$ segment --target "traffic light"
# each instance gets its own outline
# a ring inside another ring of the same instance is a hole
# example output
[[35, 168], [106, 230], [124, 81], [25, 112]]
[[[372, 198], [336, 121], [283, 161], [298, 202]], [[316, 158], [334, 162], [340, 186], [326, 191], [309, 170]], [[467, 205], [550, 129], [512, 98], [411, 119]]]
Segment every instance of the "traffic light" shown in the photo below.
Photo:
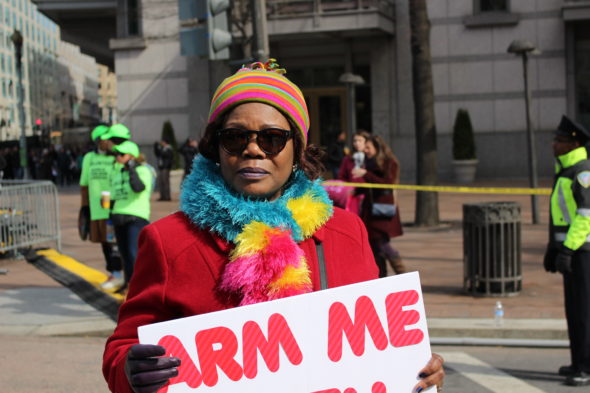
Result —
[[179, 0], [180, 38], [181, 50], [181, 54], [187, 56], [194, 56], [207, 57], [211, 60], [218, 60], [229, 59], [229, 47], [232, 41], [232, 37], [230, 32], [228, 21], [228, 12], [230, 5], [229, 0]]

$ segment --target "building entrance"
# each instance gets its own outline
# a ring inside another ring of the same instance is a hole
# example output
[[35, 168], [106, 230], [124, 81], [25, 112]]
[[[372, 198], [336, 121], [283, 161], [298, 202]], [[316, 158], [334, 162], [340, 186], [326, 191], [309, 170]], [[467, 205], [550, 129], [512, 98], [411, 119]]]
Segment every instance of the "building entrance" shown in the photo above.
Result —
[[311, 125], [308, 138], [309, 143], [312, 143], [318, 146], [327, 147], [331, 142], [335, 141], [339, 133], [348, 130], [348, 125], [346, 113], [347, 101], [346, 88], [342, 87], [332, 87], [328, 88], [304, 88], [302, 91], [305, 97], [309, 112]]

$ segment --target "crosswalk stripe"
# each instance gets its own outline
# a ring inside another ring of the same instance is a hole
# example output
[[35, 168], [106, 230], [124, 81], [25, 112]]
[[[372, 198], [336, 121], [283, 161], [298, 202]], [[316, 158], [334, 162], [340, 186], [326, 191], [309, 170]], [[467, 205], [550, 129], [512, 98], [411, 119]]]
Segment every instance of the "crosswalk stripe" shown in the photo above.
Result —
[[493, 366], [463, 352], [449, 352], [440, 354], [445, 360], [445, 365], [459, 373], [463, 376], [492, 391], [498, 393], [512, 392], [527, 393], [545, 393], [544, 391], [524, 382], [521, 380], [493, 367]]

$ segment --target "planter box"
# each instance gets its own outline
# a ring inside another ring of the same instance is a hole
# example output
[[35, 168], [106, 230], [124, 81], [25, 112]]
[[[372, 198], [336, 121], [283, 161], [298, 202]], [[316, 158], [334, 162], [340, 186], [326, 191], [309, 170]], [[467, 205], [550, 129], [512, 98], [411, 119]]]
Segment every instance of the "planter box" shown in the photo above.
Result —
[[184, 170], [182, 169], [178, 169], [174, 170], [170, 170], [170, 187], [171, 193], [172, 195], [177, 194], [180, 192], [180, 188], [184, 172]]
[[477, 158], [472, 160], [452, 160], [454, 178], [455, 182], [461, 184], [468, 184], [474, 182], [478, 162]]

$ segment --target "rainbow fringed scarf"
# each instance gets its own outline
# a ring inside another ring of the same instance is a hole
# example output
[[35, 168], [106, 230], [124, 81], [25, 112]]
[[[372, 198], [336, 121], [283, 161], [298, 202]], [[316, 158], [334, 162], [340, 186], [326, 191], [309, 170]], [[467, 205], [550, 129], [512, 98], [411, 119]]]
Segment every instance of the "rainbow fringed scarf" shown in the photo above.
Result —
[[234, 192], [226, 185], [217, 166], [211, 161], [199, 155], [193, 165], [193, 170], [183, 183], [181, 198], [181, 209], [198, 228], [207, 229], [235, 245], [229, 256], [229, 261], [222, 275], [219, 287], [221, 291], [239, 294], [241, 298], [240, 306], [311, 292], [312, 286], [309, 268], [303, 252], [297, 243], [309, 238], [332, 216], [333, 210], [331, 201], [319, 181], [311, 182], [300, 169], [294, 172], [280, 197], [272, 202], [248, 198]]

